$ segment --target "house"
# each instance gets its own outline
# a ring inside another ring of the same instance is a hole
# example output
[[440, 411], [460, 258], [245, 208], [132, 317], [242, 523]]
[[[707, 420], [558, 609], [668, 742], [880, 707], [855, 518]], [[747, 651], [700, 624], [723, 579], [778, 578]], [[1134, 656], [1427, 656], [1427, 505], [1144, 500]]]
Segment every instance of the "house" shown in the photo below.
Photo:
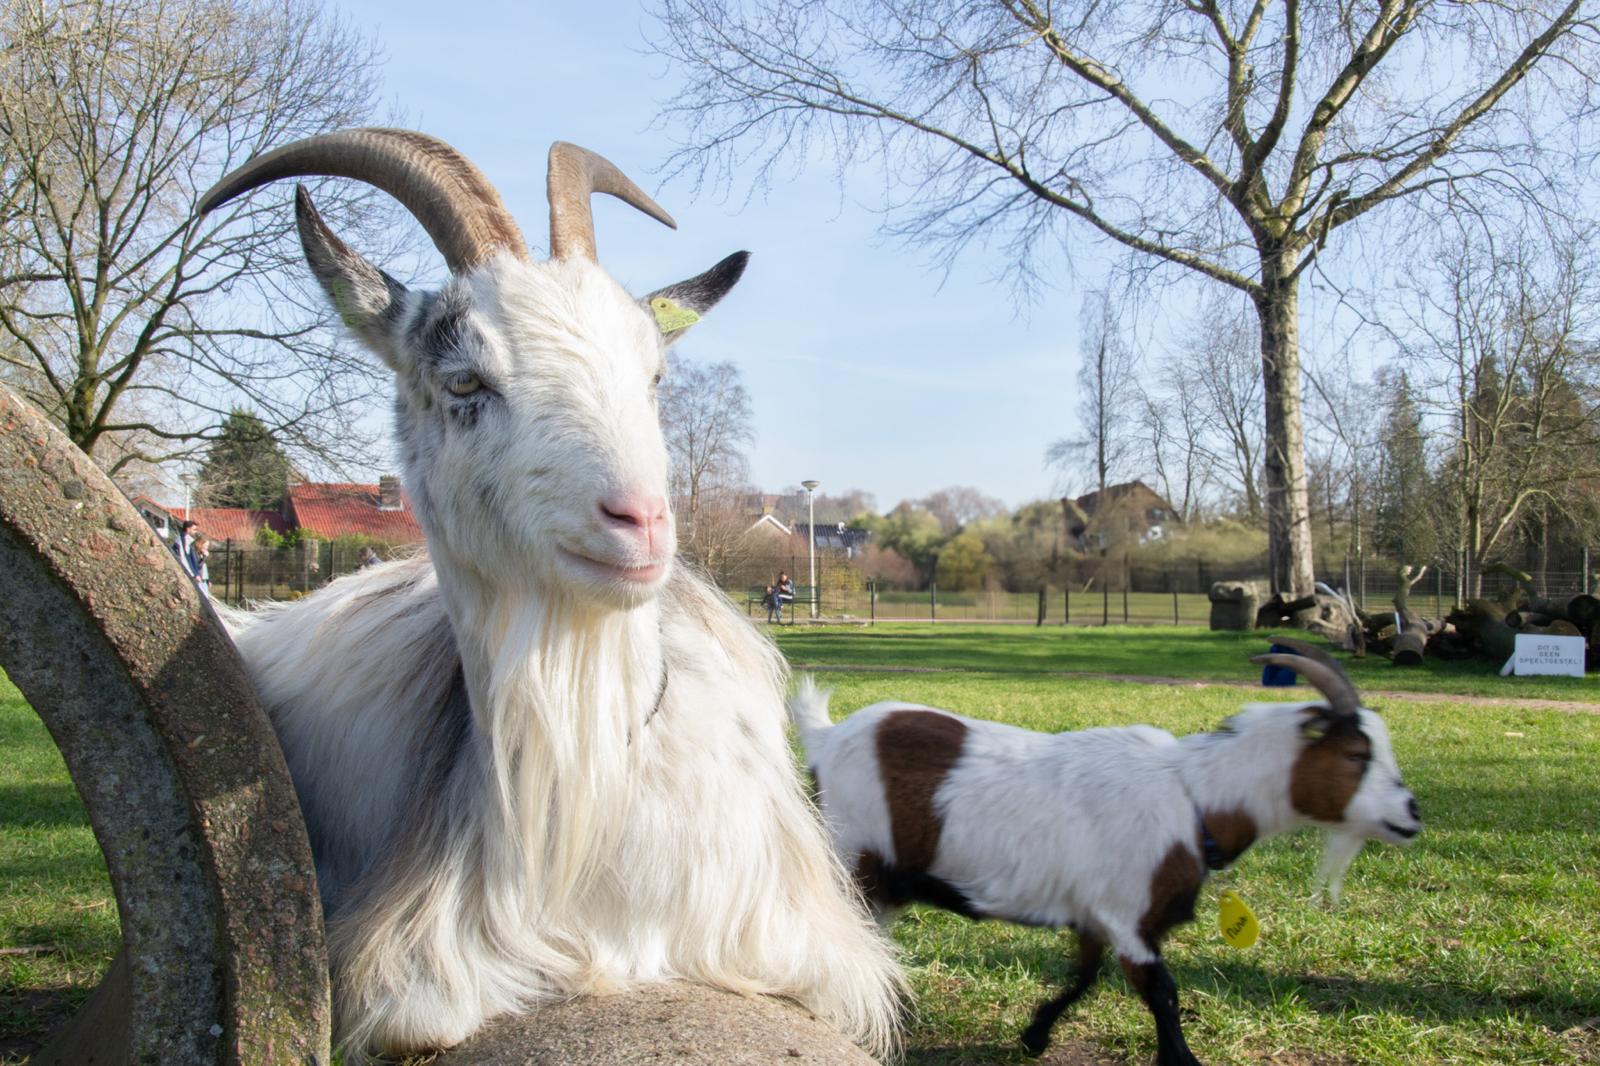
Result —
[[304, 537], [332, 541], [342, 536], [359, 535], [395, 545], [423, 542], [424, 535], [397, 477], [385, 475], [377, 484], [300, 482], [289, 487], [281, 510], [275, 511], [234, 508], [189, 508], [163, 506], [143, 495], [132, 497], [132, 504], [166, 541], [177, 535], [177, 524], [190, 516], [212, 542], [253, 543], [262, 527], [282, 535], [298, 529]]
[[165, 541], [176, 537], [178, 525], [186, 518], [192, 518], [209, 540], [218, 543], [226, 542], [247, 543], [253, 541], [261, 528], [267, 528], [282, 535], [290, 527], [281, 512], [240, 508], [200, 508], [166, 507], [142, 495], [130, 499], [136, 509]]
[[1103, 493], [1097, 490], [1078, 497], [1062, 499], [1063, 517], [1069, 538], [1084, 551], [1102, 551], [1114, 544], [1133, 542], [1141, 544], [1161, 539], [1174, 524], [1181, 524], [1175, 508], [1145, 483], [1136, 480], [1107, 487]]
[[378, 484], [305, 482], [289, 486], [284, 505], [285, 515], [291, 526], [302, 530], [302, 535], [327, 540], [349, 535], [361, 535], [393, 544], [420, 543], [425, 537], [397, 477], [385, 475]]
[[[849, 528], [843, 520], [825, 524], [819, 520], [815, 530], [815, 544], [818, 551], [831, 551], [842, 554], [847, 558], [852, 557], [871, 540], [871, 530]], [[794, 536], [804, 545], [809, 545], [809, 525], [804, 522], [796, 522], [793, 527]]]

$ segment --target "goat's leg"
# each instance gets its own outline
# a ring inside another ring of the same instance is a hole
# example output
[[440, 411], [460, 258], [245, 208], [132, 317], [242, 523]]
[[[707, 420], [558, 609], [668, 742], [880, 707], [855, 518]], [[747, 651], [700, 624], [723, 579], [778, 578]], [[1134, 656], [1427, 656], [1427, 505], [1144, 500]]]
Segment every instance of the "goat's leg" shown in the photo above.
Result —
[[1176, 986], [1170, 973], [1158, 954], [1152, 961], [1138, 962], [1126, 956], [1119, 956], [1119, 962], [1129, 981], [1139, 993], [1154, 1017], [1157, 1036], [1157, 1066], [1202, 1066], [1188, 1048], [1181, 1031]]
[[1032, 1021], [1021, 1036], [1021, 1042], [1028, 1055], [1039, 1056], [1047, 1048], [1053, 1026], [1060, 1016], [1088, 991], [1099, 975], [1106, 945], [1098, 938], [1085, 934], [1078, 937], [1078, 957], [1074, 981], [1057, 997], [1041, 1004], [1036, 1010]]

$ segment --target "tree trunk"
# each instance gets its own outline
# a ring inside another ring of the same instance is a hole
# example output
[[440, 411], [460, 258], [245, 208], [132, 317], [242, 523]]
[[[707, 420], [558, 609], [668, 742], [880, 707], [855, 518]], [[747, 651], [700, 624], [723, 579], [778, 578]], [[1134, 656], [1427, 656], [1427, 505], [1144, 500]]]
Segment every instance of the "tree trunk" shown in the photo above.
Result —
[[1314, 586], [1312, 535], [1306, 479], [1297, 320], [1297, 280], [1282, 277], [1284, 262], [1280, 256], [1262, 255], [1263, 294], [1254, 301], [1260, 322], [1265, 407], [1264, 482], [1274, 584], [1287, 600], [1310, 595]]

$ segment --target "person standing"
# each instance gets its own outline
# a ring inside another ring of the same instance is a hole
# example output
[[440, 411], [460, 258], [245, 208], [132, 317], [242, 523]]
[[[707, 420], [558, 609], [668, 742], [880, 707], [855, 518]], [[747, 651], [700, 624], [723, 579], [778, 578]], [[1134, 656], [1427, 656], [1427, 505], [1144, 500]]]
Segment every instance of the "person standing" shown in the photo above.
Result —
[[208, 563], [209, 551], [209, 540], [204, 534], [196, 532], [192, 540], [190, 558], [193, 569], [192, 576], [203, 594], [210, 596]]
[[196, 576], [195, 558], [193, 548], [195, 537], [198, 532], [197, 523], [192, 520], [186, 519], [180, 524], [178, 537], [172, 543], [171, 548], [186, 574], [192, 578]]
[[765, 588], [765, 592], [762, 602], [767, 611], [767, 620], [768, 624], [781, 623], [781, 603], [773, 585], [768, 584]]

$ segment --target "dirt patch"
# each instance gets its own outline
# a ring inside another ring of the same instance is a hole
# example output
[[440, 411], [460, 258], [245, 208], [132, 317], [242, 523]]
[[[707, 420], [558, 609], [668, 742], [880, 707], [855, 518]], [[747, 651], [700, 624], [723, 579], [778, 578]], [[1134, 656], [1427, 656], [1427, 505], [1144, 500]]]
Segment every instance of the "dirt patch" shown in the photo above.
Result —
[[90, 991], [80, 987], [66, 985], [54, 987], [27, 989], [0, 996], [0, 1063], [21, 1062], [40, 1048], [83, 1003]]

